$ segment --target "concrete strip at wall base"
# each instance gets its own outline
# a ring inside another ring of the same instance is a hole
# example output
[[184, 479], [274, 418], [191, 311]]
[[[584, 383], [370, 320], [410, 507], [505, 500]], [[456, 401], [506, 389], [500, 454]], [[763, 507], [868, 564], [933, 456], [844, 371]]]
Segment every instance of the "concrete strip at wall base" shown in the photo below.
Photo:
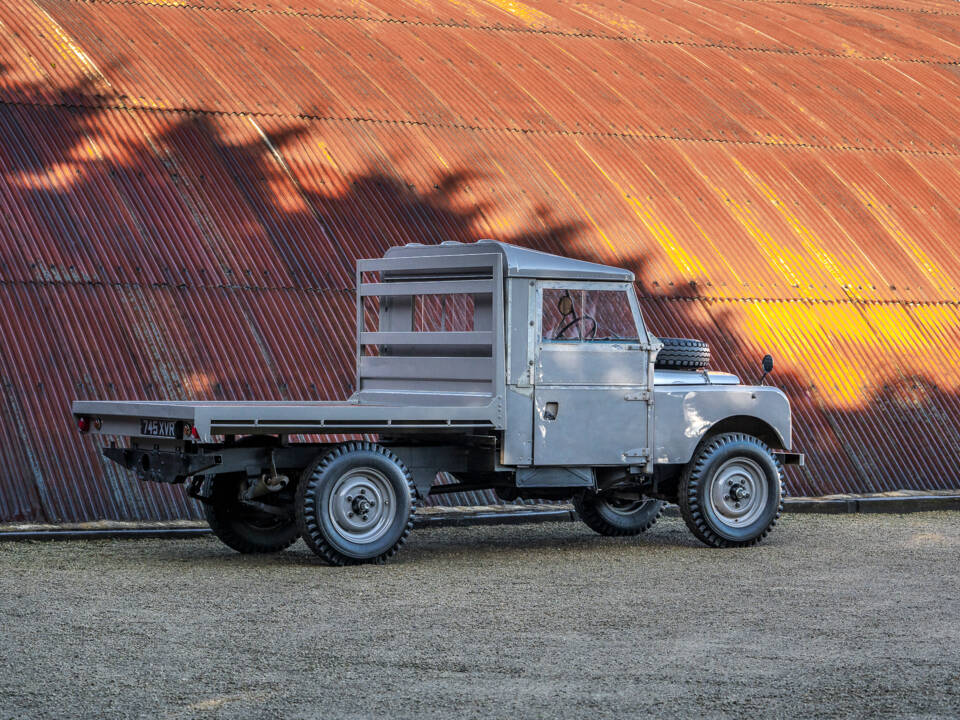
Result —
[[[924, 493], [903, 491], [870, 495], [844, 495], [786, 498], [784, 502], [784, 512], [834, 514], [859, 513], [888, 513], [897, 514], [917, 512], [960, 510], [960, 491], [924, 492]], [[25, 524], [0, 524], [0, 540], [59, 540], [174, 537], [195, 537], [210, 534], [210, 528], [202, 521], [185, 521], [148, 523], [102, 522], [57, 525]], [[570, 504], [533, 506], [521, 505], [502, 505], [459, 507], [431, 507], [418, 509], [415, 516], [415, 526], [420, 527], [452, 527], [575, 521], [578, 517]], [[665, 516], [679, 516], [678, 507], [670, 505], [665, 509]]]
[[841, 514], [846, 513], [902, 513], [932, 511], [960, 510], [960, 490], [916, 492], [912, 491], [900, 491], [876, 494], [850, 495], [845, 494], [819, 497], [799, 497], [784, 499], [784, 512]]

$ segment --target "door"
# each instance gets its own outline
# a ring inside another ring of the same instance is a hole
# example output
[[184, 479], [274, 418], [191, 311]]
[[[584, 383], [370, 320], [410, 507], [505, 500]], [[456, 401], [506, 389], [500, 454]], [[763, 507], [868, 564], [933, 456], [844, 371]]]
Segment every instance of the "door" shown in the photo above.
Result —
[[650, 387], [652, 368], [649, 363], [649, 339], [641, 320], [633, 286], [628, 283], [571, 283], [544, 281], [538, 284], [536, 309], [538, 341], [535, 364], [534, 464], [559, 466], [646, 465], [649, 459]]

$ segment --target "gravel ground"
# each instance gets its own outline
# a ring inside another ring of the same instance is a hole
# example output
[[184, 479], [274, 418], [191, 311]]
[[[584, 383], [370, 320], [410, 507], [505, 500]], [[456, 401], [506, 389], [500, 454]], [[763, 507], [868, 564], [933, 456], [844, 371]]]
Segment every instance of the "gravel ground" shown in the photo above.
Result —
[[956, 717], [960, 714], [960, 514], [926, 513], [901, 516], [788, 516], [763, 546], [742, 550], [712, 551], [695, 543], [679, 519], [669, 517], [639, 539], [606, 539], [575, 523], [418, 530], [398, 557], [386, 566], [337, 569], [320, 565], [301, 544], [277, 556], [244, 558], [210, 539], [0, 543], [0, 717], [19, 718], [223, 717], [346, 718], [558, 717], [635, 718], [640, 716], [725, 717], [821, 716]]

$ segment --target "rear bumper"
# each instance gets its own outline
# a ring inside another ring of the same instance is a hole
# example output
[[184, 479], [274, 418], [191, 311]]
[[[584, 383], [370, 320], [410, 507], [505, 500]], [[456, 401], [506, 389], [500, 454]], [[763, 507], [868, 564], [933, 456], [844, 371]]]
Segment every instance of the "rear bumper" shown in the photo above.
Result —
[[785, 451], [774, 451], [774, 454], [783, 465], [789, 465], [804, 466], [804, 456], [802, 453]]
[[213, 445], [199, 446], [187, 444], [187, 449], [176, 449], [106, 448], [102, 451], [107, 458], [134, 472], [138, 480], [165, 483], [182, 483], [189, 477], [243, 472], [249, 477], [258, 476], [272, 468], [284, 470], [296, 470], [305, 468], [326, 446], [314, 444], [297, 444], [286, 446], [229, 446]]
[[102, 453], [109, 459], [135, 472], [138, 480], [168, 483], [182, 483], [187, 477], [200, 473], [218, 463], [214, 456], [206, 455], [187, 454], [180, 452], [156, 450], [143, 450], [124, 448], [105, 448]]

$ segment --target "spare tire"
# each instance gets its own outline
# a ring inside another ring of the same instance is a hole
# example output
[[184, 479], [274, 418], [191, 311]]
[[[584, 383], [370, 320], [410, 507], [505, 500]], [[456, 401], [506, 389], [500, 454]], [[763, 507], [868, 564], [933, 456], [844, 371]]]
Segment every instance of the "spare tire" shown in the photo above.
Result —
[[710, 359], [710, 351], [707, 343], [696, 339], [660, 337], [659, 340], [663, 343], [663, 347], [657, 356], [655, 364], [655, 368], [668, 369], [695, 370], [703, 369], [708, 366]]

